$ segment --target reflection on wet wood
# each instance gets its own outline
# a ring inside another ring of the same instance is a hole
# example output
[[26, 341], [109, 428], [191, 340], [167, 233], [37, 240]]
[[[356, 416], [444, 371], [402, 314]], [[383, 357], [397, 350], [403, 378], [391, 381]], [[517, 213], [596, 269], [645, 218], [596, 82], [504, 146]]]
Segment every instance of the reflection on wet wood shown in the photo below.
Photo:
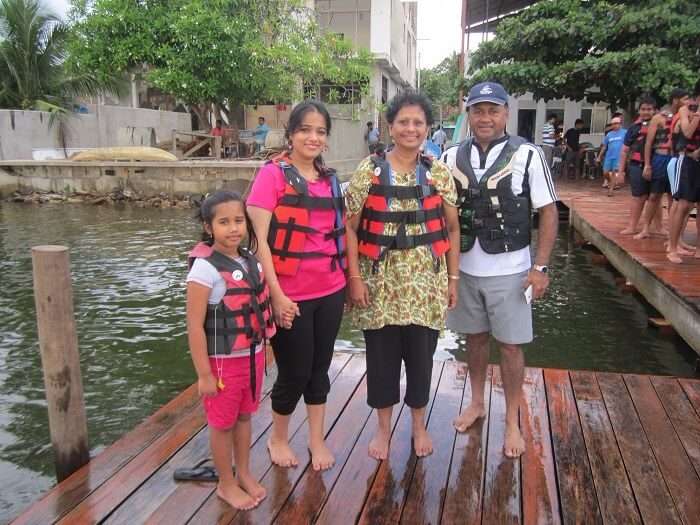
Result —
[[336, 355], [329, 374], [332, 384], [327, 406], [326, 437], [337, 461], [335, 468], [322, 473], [314, 472], [309, 465], [307, 416], [302, 402], [290, 419], [290, 442], [301, 463], [291, 470], [271, 466], [266, 447], [271, 428], [270, 398], [264, 398], [254, 419], [250, 469], [268, 490], [268, 497], [252, 512], [237, 512], [216, 498], [213, 483], [174, 483], [172, 473], [176, 467], [188, 466], [208, 455], [207, 433], [195, 389], [191, 388], [60, 485], [18, 518], [15, 523], [158, 523], [169, 525], [189, 523], [224, 524], [307, 523], [334, 524], [361, 523], [436, 523], [451, 524], [506, 523], [606, 523], [695, 524], [700, 522], [700, 478], [698, 471], [700, 432], [700, 381], [695, 380], [600, 373], [526, 369], [519, 423], [526, 442], [526, 453], [517, 461], [503, 456], [505, 401], [500, 370], [490, 366], [485, 392], [487, 415], [463, 434], [454, 432], [452, 420], [472, 399], [470, 382], [461, 378], [456, 363], [435, 362], [426, 422], [436, 450], [429, 457], [417, 459], [411, 445], [411, 409], [402, 404], [394, 408], [390, 459], [379, 463], [367, 456], [367, 446], [376, 429], [376, 418], [366, 404], [365, 362], [362, 356]]

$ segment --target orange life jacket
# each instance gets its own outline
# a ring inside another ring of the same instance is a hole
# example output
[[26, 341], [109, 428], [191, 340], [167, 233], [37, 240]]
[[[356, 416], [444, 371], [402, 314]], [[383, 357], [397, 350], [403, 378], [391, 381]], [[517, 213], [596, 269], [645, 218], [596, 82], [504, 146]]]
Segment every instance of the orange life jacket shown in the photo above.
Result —
[[[373, 269], [376, 273], [378, 262], [382, 260], [390, 250], [403, 250], [410, 249], [423, 245], [429, 245], [434, 258], [436, 271], [439, 270], [440, 256], [448, 251], [449, 243], [443, 207], [442, 199], [434, 185], [429, 171], [432, 166], [432, 160], [424, 156], [420, 156], [416, 169], [416, 186], [395, 186], [390, 163], [381, 157], [371, 156], [375, 167], [371, 185], [363, 208], [357, 235], [359, 241], [358, 252], [376, 261]], [[418, 200], [419, 209], [410, 211], [390, 211], [390, 199], [406, 200], [411, 199]], [[424, 233], [416, 235], [406, 235], [406, 224], [421, 224]], [[398, 224], [396, 235], [385, 235], [385, 226], [388, 223]]]
[[189, 262], [190, 268], [196, 258], [202, 258], [214, 266], [226, 283], [226, 293], [220, 303], [208, 305], [204, 325], [207, 343], [207, 352], [210, 356], [229, 355], [235, 350], [250, 349], [250, 377], [252, 394], [256, 396], [255, 354], [257, 347], [273, 336], [275, 332], [270, 302], [269, 290], [265, 282], [262, 266], [253, 254], [245, 250], [239, 251], [246, 262], [246, 267], [229, 257], [218, 252], [207, 244], [201, 242], [189, 253]]
[[[328, 168], [326, 174], [331, 185], [332, 197], [317, 197], [309, 195], [307, 182], [294, 166], [288, 163], [283, 156], [271, 161], [283, 170], [286, 184], [284, 194], [273, 212], [268, 235], [268, 242], [272, 255], [274, 268], [278, 275], [296, 275], [302, 259], [325, 257], [330, 258], [330, 271], [345, 269], [345, 222], [344, 203], [340, 186], [335, 170]], [[336, 246], [336, 253], [331, 255], [321, 252], [305, 251], [307, 234], [322, 233], [310, 226], [310, 214], [311, 210], [333, 210], [335, 214], [334, 228], [331, 232], [323, 234], [326, 240], [334, 239]]]

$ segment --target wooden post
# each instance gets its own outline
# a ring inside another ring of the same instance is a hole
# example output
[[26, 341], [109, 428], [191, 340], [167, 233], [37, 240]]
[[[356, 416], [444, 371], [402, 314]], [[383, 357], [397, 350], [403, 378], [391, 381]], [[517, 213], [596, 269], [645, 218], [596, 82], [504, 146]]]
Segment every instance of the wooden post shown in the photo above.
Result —
[[218, 160], [222, 159], [221, 158], [222, 148], [222, 137], [220, 136], [215, 136], [213, 142], [213, 156]]
[[33, 278], [40, 350], [48, 405], [50, 435], [54, 452], [56, 474], [59, 482], [89, 461], [87, 430], [74, 312], [68, 248], [63, 246], [38, 246], [32, 248]]

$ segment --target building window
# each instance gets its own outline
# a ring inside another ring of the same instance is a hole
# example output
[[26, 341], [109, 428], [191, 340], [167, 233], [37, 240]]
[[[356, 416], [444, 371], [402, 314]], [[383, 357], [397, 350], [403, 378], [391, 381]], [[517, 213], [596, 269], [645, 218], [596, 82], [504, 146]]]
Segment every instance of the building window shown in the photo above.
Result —
[[383, 74], [382, 77], [382, 86], [381, 97], [381, 101], [383, 104], [387, 102], [388, 98], [388, 80]]
[[581, 110], [581, 117], [580, 117], [583, 121], [583, 128], [581, 132], [586, 134], [591, 133], [592, 109], [590, 108], [585, 108]]

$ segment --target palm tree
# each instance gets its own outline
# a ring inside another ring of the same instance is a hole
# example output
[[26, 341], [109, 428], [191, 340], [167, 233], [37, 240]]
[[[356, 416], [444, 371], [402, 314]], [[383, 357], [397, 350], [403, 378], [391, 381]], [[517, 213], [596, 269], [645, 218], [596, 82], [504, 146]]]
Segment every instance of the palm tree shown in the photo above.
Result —
[[88, 73], [76, 73], [68, 70], [66, 64], [66, 45], [70, 29], [59, 18], [42, 7], [37, 0], [0, 0], [0, 108], [33, 109], [64, 113], [75, 96], [93, 96], [101, 92], [113, 90], [116, 84], [106, 85]]

